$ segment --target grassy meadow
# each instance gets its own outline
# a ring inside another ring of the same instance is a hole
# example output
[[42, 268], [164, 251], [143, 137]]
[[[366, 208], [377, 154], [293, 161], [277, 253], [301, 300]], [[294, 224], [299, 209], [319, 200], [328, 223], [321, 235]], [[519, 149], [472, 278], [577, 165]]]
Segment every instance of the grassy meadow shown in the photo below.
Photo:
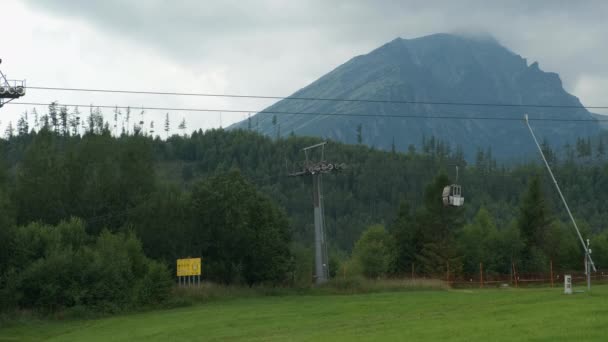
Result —
[[349, 341], [407, 340], [412, 341], [520, 341], [524, 340], [545, 341], [605, 341], [608, 334], [608, 285], [595, 286], [592, 293], [579, 293], [569, 296], [562, 294], [562, 288], [448, 290], [444, 289], [397, 291], [341, 295], [329, 294], [248, 296], [214, 300], [186, 307], [117, 316], [91, 320], [49, 320], [13, 322], [0, 328], [0, 341], [166, 341], [170, 340], [189, 341]]

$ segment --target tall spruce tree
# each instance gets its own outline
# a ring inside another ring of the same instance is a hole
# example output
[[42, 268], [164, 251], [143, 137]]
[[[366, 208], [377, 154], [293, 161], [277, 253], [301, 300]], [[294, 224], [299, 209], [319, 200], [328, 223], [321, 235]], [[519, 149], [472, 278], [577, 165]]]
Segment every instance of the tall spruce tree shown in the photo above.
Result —
[[66, 136], [68, 136], [70, 132], [69, 133], [68, 124], [68, 117], [69, 115], [67, 106], [61, 106], [59, 111], [60, 125], [60, 131], [61, 135]]
[[169, 113], [166, 113], [166, 115], [164, 125], [164, 129], [167, 138], [169, 137], [170, 127], [170, 122]]
[[424, 232], [422, 247], [421, 251], [417, 256], [417, 260], [421, 267], [423, 272], [431, 276], [442, 276], [448, 273], [458, 273], [462, 267], [455, 240], [456, 233], [462, 226], [464, 222], [464, 210], [459, 207], [444, 206], [441, 199], [442, 190], [445, 186], [450, 184], [449, 178], [445, 174], [441, 174], [434, 178], [433, 182], [426, 187], [424, 198], [424, 207], [418, 214], [416, 221], [419, 230]]
[[546, 261], [544, 258], [545, 240], [550, 229], [551, 219], [545, 199], [542, 192], [541, 183], [539, 176], [534, 176], [530, 182], [527, 191], [522, 200], [517, 221], [517, 223], [524, 246], [522, 253], [522, 266], [525, 271], [542, 271], [541, 267]]
[[423, 235], [415, 221], [410, 208], [406, 201], [402, 201], [400, 205], [397, 217], [390, 229], [390, 233], [395, 243], [390, 268], [391, 273], [403, 275], [404, 274], [409, 274], [413, 267], [415, 268], [416, 256], [420, 254], [422, 250]]
[[52, 102], [48, 107], [48, 114], [50, 118], [52, 127], [54, 132], [58, 132], [58, 117], [57, 104], [56, 102]]

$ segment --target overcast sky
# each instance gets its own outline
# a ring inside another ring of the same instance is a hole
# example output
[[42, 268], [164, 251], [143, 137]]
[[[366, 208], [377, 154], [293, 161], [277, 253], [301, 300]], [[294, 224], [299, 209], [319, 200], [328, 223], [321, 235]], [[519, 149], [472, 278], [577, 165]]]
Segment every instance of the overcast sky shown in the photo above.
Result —
[[[579, 97], [584, 105], [608, 105], [608, 24], [608, 1], [505, 1], [499, 2], [461, 0], [457, 1], [321, 0], [297, 1], [262, 0], [257, 1], [155, 0], [112, 0], [82, 1], [60, 0], [0, 0], [1, 22], [0, 58], [4, 59], [0, 69], [11, 78], [25, 78], [30, 86], [148, 90], [157, 91], [288, 96], [354, 56], [364, 54], [397, 37], [412, 38], [440, 32], [478, 32], [492, 35], [505, 46], [532, 62], [539, 61], [541, 69], [559, 73], [567, 91]], [[262, 110], [270, 101], [208, 98], [55, 92], [31, 89], [21, 101], [113, 105]], [[170, 112], [173, 127], [184, 117], [189, 129], [225, 126], [244, 118], [247, 114], [218, 114]], [[0, 130], [10, 121], [15, 122], [19, 114], [32, 106], [7, 105], [0, 110]], [[149, 112], [145, 120], [155, 120], [159, 128], [166, 113]]]

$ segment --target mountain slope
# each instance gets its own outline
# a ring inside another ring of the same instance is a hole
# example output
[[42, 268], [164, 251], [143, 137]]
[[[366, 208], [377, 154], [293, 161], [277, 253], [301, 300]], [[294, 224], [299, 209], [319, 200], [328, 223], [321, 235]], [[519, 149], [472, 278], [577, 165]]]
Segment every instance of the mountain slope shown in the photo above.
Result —
[[[564, 91], [558, 74], [541, 71], [537, 62], [528, 66], [526, 60], [505, 48], [492, 39], [474, 39], [446, 34], [438, 34], [409, 40], [396, 39], [365, 55], [355, 57], [291, 96], [301, 98], [369, 99], [394, 101], [523, 104], [531, 105], [546, 104], [554, 106], [581, 106], [580, 100]], [[511, 158], [535, 149], [522, 121], [473, 120], [429, 118], [438, 116], [523, 118], [525, 112], [532, 118], [588, 120], [594, 118], [587, 110], [580, 108], [560, 108], [423, 104], [412, 104], [377, 102], [355, 102], [287, 99], [280, 101], [245, 121], [235, 124], [230, 128], [250, 128], [272, 136], [290, 134], [320, 136], [351, 143], [357, 143], [357, 127], [361, 125], [363, 143], [388, 150], [393, 142], [398, 150], [406, 150], [410, 144], [419, 145], [424, 137], [434, 136], [455, 146], [461, 146], [470, 159], [479, 148], [493, 147], [494, 155], [500, 158]], [[555, 145], [561, 145], [576, 138], [598, 133], [600, 128], [596, 122], [579, 122], [537, 121], [532, 123], [539, 135]], [[373, 115], [364, 117], [319, 115], [275, 114], [265, 112], [344, 113], [358, 115]], [[423, 116], [427, 118], [399, 118], [382, 116]]]
[[600, 127], [605, 130], [608, 130], [608, 115], [592, 113], [592, 114], [596, 119], [601, 120], [600, 123]]

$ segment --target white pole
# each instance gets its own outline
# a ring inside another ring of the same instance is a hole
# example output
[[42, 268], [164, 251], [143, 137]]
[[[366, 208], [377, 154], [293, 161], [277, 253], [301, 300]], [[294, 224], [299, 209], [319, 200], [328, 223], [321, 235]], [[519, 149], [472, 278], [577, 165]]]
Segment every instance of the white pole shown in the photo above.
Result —
[[[528, 128], [533, 138], [535, 143], [539, 150], [542, 158], [553, 181], [561, 199], [564, 205], [571, 220], [585, 252], [585, 255], [590, 265], [593, 269], [593, 271], [597, 271], [597, 270], [592, 260], [588, 250], [588, 246], [586, 245], [575, 220], [565, 199], [549, 165], [545, 157], [541, 147], [529, 123], [528, 116], [529, 115], [525, 114], [525, 121]], [[588, 284], [589, 288], [590, 290], [590, 284]]]
[[589, 292], [591, 289], [591, 266], [590, 268], [591, 260], [591, 251], [589, 247], [590, 245], [590, 241], [591, 240], [587, 239], [587, 264], [587, 285]]

